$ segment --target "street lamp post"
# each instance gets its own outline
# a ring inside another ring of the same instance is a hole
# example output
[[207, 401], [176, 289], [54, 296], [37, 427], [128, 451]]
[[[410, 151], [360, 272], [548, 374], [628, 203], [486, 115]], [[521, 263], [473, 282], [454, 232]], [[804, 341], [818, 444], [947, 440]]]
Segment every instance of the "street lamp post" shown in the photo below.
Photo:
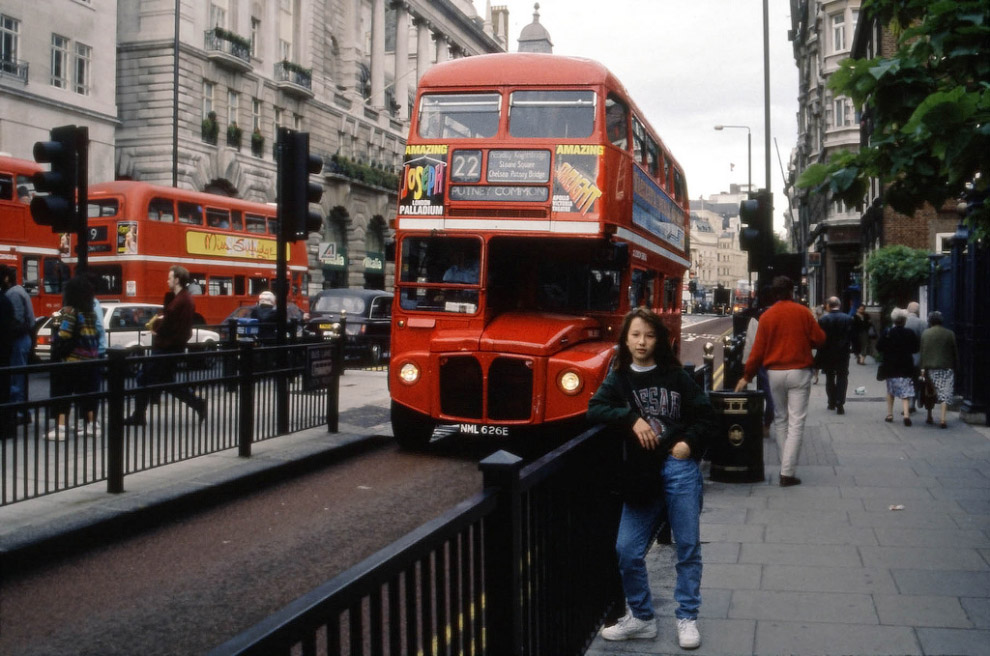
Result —
[[748, 179], [747, 192], [752, 192], [752, 158], [751, 135], [751, 131], [749, 127], [744, 125], [715, 125], [713, 129], [720, 131], [727, 128], [746, 129], [747, 133], [748, 161]]

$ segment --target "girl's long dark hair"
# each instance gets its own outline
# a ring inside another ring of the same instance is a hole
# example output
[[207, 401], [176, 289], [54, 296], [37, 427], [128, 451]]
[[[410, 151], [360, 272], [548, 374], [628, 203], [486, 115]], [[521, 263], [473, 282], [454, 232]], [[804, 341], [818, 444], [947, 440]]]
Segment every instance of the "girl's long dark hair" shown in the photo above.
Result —
[[629, 312], [624, 319], [618, 339], [618, 367], [627, 368], [632, 362], [632, 355], [626, 343], [632, 321], [637, 318], [641, 319], [653, 328], [657, 337], [654, 356], [657, 367], [663, 370], [680, 369], [682, 365], [673, 351], [669, 331], [663, 324], [659, 316], [647, 309], [640, 307]]
[[64, 305], [72, 307], [77, 313], [82, 312], [89, 313], [93, 312], [94, 298], [94, 290], [88, 279], [83, 275], [78, 274], [68, 280], [65, 285], [63, 292], [63, 301]]

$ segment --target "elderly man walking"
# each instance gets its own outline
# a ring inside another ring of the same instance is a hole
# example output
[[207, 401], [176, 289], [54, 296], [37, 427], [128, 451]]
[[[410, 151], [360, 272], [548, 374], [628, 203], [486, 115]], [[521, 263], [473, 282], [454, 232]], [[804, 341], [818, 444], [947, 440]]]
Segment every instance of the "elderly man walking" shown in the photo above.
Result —
[[745, 365], [744, 374], [735, 387], [735, 391], [741, 391], [755, 375], [761, 365], [766, 367], [775, 407], [774, 432], [781, 454], [780, 486], [785, 487], [801, 484], [801, 480], [794, 475], [800, 449], [810, 393], [814, 359], [811, 351], [825, 343], [825, 335], [809, 308], [793, 301], [794, 282], [784, 275], [774, 278], [772, 287], [777, 300], [762, 316], [759, 322], [753, 348]]

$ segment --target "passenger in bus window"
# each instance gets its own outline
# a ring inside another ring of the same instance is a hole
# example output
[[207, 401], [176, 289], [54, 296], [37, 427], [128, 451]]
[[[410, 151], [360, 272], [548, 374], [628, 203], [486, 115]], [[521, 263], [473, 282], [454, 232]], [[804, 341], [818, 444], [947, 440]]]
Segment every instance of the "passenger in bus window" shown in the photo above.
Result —
[[470, 257], [462, 250], [455, 250], [452, 256], [452, 264], [445, 272], [443, 276], [443, 282], [471, 284], [476, 284], [479, 279], [479, 263], [477, 258]]
[[30, 204], [31, 200], [31, 194], [29, 188], [25, 185], [18, 185], [18, 200], [23, 203]]

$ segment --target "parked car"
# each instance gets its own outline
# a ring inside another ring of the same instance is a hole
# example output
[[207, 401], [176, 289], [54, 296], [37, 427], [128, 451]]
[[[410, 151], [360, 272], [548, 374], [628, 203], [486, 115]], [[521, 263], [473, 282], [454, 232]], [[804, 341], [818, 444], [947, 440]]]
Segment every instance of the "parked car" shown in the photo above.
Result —
[[[227, 316], [219, 327], [218, 331], [222, 340], [226, 341], [228, 338], [228, 329], [229, 321], [234, 320], [251, 318], [251, 311], [257, 306], [252, 304], [238, 307]], [[288, 321], [296, 321], [297, 325], [297, 336], [301, 337], [307, 334], [306, 329], [306, 322], [310, 316], [302, 310], [299, 306], [292, 302], [288, 302], [286, 309], [287, 317]], [[239, 336], [249, 336], [244, 334], [239, 330]]]
[[342, 310], [346, 312], [346, 330], [345, 359], [363, 360], [376, 365], [388, 359], [390, 344], [392, 293], [379, 290], [353, 289], [327, 289], [310, 298], [310, 319], [306, 326], [308, 331], [327, 340], [333, 324], [340, 321]]
[[[102, 302], [104, 328], [107, 332], [109, 347], [121, 347], [134, 350], [150, 349], [152, 342], [152, 333], [145, 327], [151, 318], [162, 311], [162, 306], [157, 304], [112, 302]], [[37, 332], [37, 340], [35, 351], [37, 358], [44, 361], [49, 360], [52, 337], [52, 317], [48, 317], [40, 325]], [[216, 331], [198, 327], [194, 327], [189, 343], [190, 348], [205, 348], [212, 347], [220, 341], [220, 336]], [[203, 318], [197, 315], [194, 323], [205, 324]]]

